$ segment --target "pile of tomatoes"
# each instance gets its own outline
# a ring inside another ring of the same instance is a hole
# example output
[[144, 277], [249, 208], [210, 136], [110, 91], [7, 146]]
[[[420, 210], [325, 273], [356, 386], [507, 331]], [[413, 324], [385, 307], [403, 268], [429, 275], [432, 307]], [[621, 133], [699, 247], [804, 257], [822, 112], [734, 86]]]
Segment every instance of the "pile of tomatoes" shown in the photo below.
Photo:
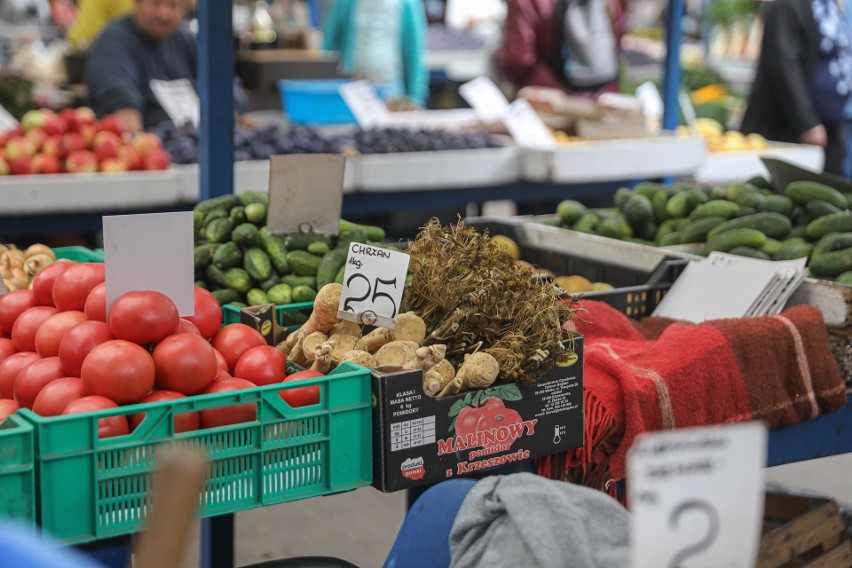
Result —
[[[243, 324], [222, 325], [222, 311], [215, 297], [205, 289], [194, 288], [195, 315], [181, 318], [175, 305], [166, 295], [153, 291], [128, 292], [115, 301], [107, 318], [104, 264], [95, 263], [55, 262], [38, 273], [30, 289], [13, 291], [0, 298], [0, 422], [20, 408], [27, 408], [42, 416], [91, 412], [131, 404], [171, 400], [193, 395], [224, 392], [321, 376], [318, 372], [304, 371], [287, 375], [284, 354], [267, 344], [259, 332]], [[175, 432], [222, 426], [255, 419], [255, 404], [244, 404], [176, 415]], [[99, 438], [126, 435], [144, 419], [144, 412], [101, 418], [98, 423]], [[319, 385], [282, 390], [279, 395], [292, 407], [319, 403]]]

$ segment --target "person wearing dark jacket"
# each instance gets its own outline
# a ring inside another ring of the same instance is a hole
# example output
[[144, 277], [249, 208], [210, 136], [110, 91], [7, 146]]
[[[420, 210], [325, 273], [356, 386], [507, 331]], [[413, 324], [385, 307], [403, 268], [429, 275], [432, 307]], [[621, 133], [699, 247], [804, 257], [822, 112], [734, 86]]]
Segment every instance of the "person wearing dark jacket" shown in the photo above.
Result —
[[759, 133], [769, 140], [817, 145], [825, 148], [824, 171], [841, 175], [845, 149], [842, 133], [843, 110], [852, 90], [852, 42], [840, 10], [834, 0], [776, 0], [766, 3], [764, 36], [758, 67], [741, 130], [745, 133]]

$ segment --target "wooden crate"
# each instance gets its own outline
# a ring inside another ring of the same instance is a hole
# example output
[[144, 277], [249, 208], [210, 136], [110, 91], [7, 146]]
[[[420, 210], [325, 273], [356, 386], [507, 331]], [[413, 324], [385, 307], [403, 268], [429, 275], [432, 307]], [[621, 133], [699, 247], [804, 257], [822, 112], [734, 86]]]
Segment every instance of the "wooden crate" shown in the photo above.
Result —
[[836, 503], [832, 500], [773, 493], [767, 493], [765, 501], [763, 531], [758, 555], [757, 568], [789, 568], [796, 567], [819, 568], [852, 568], [852, 544], [844, 532], [844, 523]]

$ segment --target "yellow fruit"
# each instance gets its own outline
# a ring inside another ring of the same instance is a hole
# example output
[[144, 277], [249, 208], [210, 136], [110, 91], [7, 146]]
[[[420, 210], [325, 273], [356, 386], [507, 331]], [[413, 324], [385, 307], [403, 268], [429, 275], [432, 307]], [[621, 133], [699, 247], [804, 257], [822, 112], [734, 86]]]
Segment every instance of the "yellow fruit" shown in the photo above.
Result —
[[606, 291], [614, 289], [611, 284], [604, 282], [593, 282], [592, 285], [592, 291]]
[[768, 146], [767, 140], [761, 135], [756, 133], [752, 133], [748, 135], [747, 134], [746, 139], [749, 149], [754, 150], [762, 150], [767, 148]]
[[704, 137], [713, 136], [722, 136], [724, 132], [724, 128], [722, 124], [715, 120], [703, 117], [696, 119], [696, 126], [699, 131]]
[[555, 278], [556, 285], [557, 284], [569, 294], [588, 292], [593, 290], [592, 283], [585, 277], [578, 275], [573, 275], [569, 276], [562, 276]]
[[504, 250], [515, 260], [520, 260], [520, 249], [517, 243], [512, 239], [506, 236], [500, 235], [495, 235], [490, 239], [497, 245]]

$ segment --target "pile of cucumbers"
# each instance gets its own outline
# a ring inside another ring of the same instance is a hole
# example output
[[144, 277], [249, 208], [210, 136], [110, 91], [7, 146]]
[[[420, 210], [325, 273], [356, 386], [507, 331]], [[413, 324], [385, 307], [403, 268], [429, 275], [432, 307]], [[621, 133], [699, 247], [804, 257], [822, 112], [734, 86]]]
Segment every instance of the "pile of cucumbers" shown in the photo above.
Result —
[[240, 307], [272, 303], [278, 305], [312, 301], [321, 287], [330, 282], [341, 282], [349, 246], [353, 242], [389, 247], [381, 242], [386, 236], [381, 227], [355, 224], [341, 219], [338, 236], [322, 233], [297, 233], [285, 235], [272, 235], [266, 227], [268, 197], [265, 193], [250, 191], [235, 195], [225, 195], [198, 203], [193, 210], [195, 239], [194, 262], [196, 285], [210, 290], [221, 305], [230, 304]]
[[560, 203], [557, 210], [560, 225], [574, 230], [656, 246], [693, 245], [702, 256], [717, 251], [768, 260], [785, 260], [807, 257], [811, 276], [852, 286], [852, 193], [844, 193], [821, 183], [802, 181], [792, 182], [779, 195], [764, 178], [754, 178], [745, 183], [704, 187], [682, 183], [669, 185], [642, 183], [632, 189], [620, 188], [614, 195], [615, 208], [589, 209], [577, 201], [567, 200]]

